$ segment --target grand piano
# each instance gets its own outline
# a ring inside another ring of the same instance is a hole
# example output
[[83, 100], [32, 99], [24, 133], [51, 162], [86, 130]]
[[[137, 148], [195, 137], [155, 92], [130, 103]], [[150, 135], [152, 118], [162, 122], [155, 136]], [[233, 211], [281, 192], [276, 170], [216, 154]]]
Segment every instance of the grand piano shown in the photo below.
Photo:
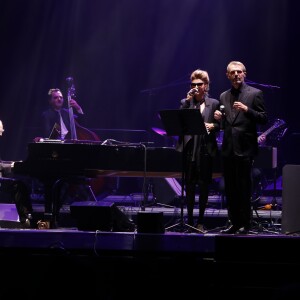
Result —
[[[78, 177], [95, 178], [99, 176], [128, 177], [150, 177], [182, 178], [182, 155], [172, 147], [154, 147], [143, 144], [104, 144], [103, 142], [87, 141], [73, 141], [46, 140], [28, 144], [28, 154], [25, 161], [14, 162], [13, 173], [18, 175], [29, 176], [36, 178], [50, 185], [49, 191], [45, 198], [48, 198], [48, 209], [44, 209], [51, 215], [56, 215], [57, 202], [51, 186], [55, 184], [58, 180], [65, 180]], [[255, 160], [254, 166], [264, 168], [276, 168], [277, 164], [277, 149], [272, 147], [260, 147], [258, 156]], [[214, 177], [220, 177], [222, 172], [220, 155], [215, 159], [214, 172]]]
[[[57, 178], [72, 176], [78, 176], [95, 177], [99, 176], [152, 177], [167, 177], [180, 178], [182, 173], [182, 157], [180, 152], [176, 151], [174, 147], [154, 147], [143, 144], [103, 144], [103, 142], [87, 141], [62, 141], [56, 140], [50, 141], [46, 141], [28, 144], [28, 154], [26, 160], [14, 163], [13, 170], [14, 174], [28, 175], [33, 177], [42, 178], [52, 177]], [[259, 153], [254, 162], [254, 166], [260, 168], [277, 168], [277, 148], [267, 146], [259, 148]], [[220, 176], [221, 172], [221, 159], [219, 155], [215, 160], [214, 169], [214, 177]]]
[[41, 142], [28, 144], [28, 155], [25, 161], [15, 162], [13, 170], [15, 174], [21, 174], [39, 178], [52, 177], [84, 176], [89, 177], [105, 176], [146, 177], [181, 177], [182, 164], [181, 155], [174, 148], [168, 147], [149, 147], [143, 144], [102, 145], [103, 143], [91, 141], [87, 142], [77, 141], [57, 141], [55, 142]]

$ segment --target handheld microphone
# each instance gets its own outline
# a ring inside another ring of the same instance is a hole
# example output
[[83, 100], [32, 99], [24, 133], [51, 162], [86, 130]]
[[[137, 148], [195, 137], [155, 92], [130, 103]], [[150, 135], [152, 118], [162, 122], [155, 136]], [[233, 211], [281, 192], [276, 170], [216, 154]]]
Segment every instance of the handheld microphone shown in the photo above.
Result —
[[222, 118], [225, 114], [225, 107], [226, 106], [222, 105], [220, 107], [220, 111], [222, 114]]
[[198, 89], [197, 88], [193, 88], [188, 94], [191, 96], [193, 96], [197, 91], [198, 93]]
[[221, 121], [220, 124], [220, 129], [223, 130], [224, 128], [224, 124], [225, 110], [225, 106], [223, 105], [220, 106], [220, 111], [222, 115]]

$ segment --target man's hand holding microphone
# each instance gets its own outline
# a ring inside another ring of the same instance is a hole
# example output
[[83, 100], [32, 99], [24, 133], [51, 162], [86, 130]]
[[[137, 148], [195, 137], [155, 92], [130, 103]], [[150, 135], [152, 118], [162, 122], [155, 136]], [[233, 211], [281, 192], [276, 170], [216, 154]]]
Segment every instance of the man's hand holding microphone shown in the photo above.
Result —
[[214, 118], [219, 121], [220, 121], [220, 129], [223, 130], [224, 128], [224, 123], [225, 111], [225, 107], [224, 105], [220, 105], [220, 107], [218, 111], [217, 109], [214, 113]]
[[220, 120], [224, 117], [222, 116], [225, 116], [225, 106], [223, 105], [221, 105], [219, 110], [216, 110], [214, 113], [214, 118], [219, 121]]

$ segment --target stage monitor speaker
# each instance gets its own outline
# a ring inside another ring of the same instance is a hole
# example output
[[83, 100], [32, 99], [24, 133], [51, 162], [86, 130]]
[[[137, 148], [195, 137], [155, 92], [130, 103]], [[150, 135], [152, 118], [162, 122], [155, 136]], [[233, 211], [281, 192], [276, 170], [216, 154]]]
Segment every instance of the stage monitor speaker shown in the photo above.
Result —
[[71, 217], [77, 222], [77, 226], [78, 230], [87, 231], [94, 231], [98, 230], [103, 231], [112, 231], [127, 232], [135, 230], [135, 225], [115, 204], [111, 202], [99, 201], [82, 201], [80, 202], [74, 202], [70, 205], [70, 209]]
[[163, 216], [163, 212], [148, 212], [142, 211], [137, 213], [137, 232], [140, 233], [163, 233], [165, 232]]
[[282, 233], [287, 234], [300, 233], [300, 217], [299, 219], [300, 211], [300, 186], [299, 182], [300, 174], [300, 165], [286, 165], [283, 167], [282, 188], [282, 212], [281, 229]]

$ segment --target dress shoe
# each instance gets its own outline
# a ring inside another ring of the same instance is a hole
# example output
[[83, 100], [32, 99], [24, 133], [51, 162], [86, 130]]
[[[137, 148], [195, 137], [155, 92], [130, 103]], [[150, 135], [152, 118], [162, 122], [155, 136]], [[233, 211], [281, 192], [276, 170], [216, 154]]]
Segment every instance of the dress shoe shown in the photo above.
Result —
[[25, 219], [24, 221], [20, 222], [22, 228], [26, 229], [27, 227], [28, 229], [31, 228], [31, 224], [30, 219]]
[[50, 221], [45, 221], [39, 220], [37, 223], [37, 228], [40, 229], [50, 229]]
[[238, 232], [240, 229], [240, 227], [237, 227], [233, 225], [229, 226], [229, 227], [225, 229], [220, 231], [220, 233], [225, 234], [233, 234], [238, 233]]
[[197, 227], [196, 226], [198, 232], [203, 234], [208, 232], [206, 231], [208, 230], [205, 230], [203, 225], [202, 224], [198, 224]]
[[242, 234], [248, 234], [250, 230], [250, 229], [246, 227], [244, 227], [240, 228], [237, 232], [237, 233]]

